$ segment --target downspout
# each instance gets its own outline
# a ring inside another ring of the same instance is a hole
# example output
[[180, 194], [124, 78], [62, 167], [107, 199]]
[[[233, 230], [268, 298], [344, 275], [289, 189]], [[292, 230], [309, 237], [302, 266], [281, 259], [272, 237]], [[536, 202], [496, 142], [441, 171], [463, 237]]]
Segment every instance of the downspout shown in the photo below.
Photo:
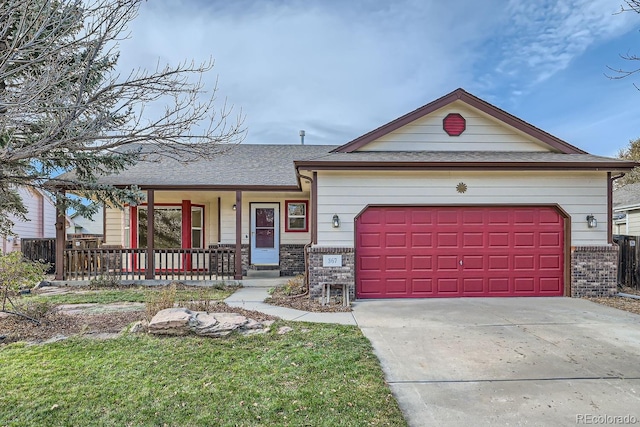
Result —
[[[315, 243], [314, 241], [316, 222], [313, 218], [316, 216], [312, 216], [311, 227], [311, 241], [303, 247], [304, 268], [305, 266], [304, 274], [305, 292], [294, 297], [295, 298], [301, 297], [305, 296], [309, 294], [310, 286], [309, 273], [308, 275], [309, 267], [309, 258], [308, 251], [309, 247]], [[308, 182], [312, 184], [312, 189], [314, 181], [313, 178], [305, 175], [302, 175], [296, 167], [296, 175], [299, 180], [302, 178], [307, 180]], [[316, 206], [313, 202], [313, 195], [311, 195], [312, 203], [312, 210], [315, 215]]]
[[[608, 232], [608, 243], [613, 245], [613, 202], [612, 198], [613, 188], [613, 183], [614, 181], [623, 177], [626, 175], [625, 173], [612, 177], [610, 171], [608, 174], [609, 179], [608, 182], [608, 211], [607, 215], [608, 221], [607, 220]], [[628, 225], [628, 217], [627, 219], [627, 227]]]

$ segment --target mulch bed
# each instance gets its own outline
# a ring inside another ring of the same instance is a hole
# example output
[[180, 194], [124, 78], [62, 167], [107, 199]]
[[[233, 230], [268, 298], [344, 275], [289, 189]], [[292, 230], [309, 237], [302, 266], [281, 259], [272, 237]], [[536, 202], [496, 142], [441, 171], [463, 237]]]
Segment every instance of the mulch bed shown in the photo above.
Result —
[[[585, 297], [585, 299], [593, 302], [640, 315], [640, 299], [614, 296], [615, 297]], [[624, 287], [619, 292], [636, 295], [640, 295], [640, 291], [632, 288]]]

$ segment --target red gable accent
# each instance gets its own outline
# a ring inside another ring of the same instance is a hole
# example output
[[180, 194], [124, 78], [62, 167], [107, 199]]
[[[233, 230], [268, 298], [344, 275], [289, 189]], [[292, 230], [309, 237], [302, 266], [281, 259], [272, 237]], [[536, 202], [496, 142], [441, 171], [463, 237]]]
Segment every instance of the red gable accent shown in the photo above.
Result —
[[396, 119], [331, 151], [346, 153], [355, 151], [369, 143], [399, 128], [458, 100], [487, 114], [558, 150], [562, 153], [569, 154], [587, 154], [586, 152], [538, 128], [479, 98], [460, 88], [407, 114]]
[[449, 136], [458, 136], [462, 134], [466, 129], [466, 121], [462, 115], [458, 113], [449, 113], [443, 120], [443, 128]]

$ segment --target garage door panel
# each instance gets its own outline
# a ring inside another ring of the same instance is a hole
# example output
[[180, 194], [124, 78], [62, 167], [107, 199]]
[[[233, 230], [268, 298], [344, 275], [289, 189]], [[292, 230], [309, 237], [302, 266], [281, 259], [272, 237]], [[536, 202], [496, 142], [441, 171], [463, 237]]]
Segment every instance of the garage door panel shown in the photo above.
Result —
[[463, 248], [467, 249], [468, 248], [482, 248], [485, 246], [484, 239], [484, 233], [480, 232], [463, 232]]
[[513, 265], [514, 270], [518, 271], [529, 270], [534, 270], [535, 266], [535, 255], [515, 255]]
[[414, 248], [433, 248], [433, 241], [432, 237], [433, 237], [432, 233], [418, 232], [412, 232], [411, 235], [411, 246]]
[[407, 213], [404, 209], [396, 210], [391, 209], [386, 211], [385, 221], [387, 225], [407, 225]]
[[382, 241], [381, 237], [381, 233], [377, 232], [368, 232], [359, 234], [358, 238], [358, 242], [361, 248], [381, 248], [381, 243]]
[[408, 266], [407, 263], [407, 256], [385, 256], [385, 267], [387, 271], [406, 271]]
[[509, 262], [509, 255], [490, 255], [486, 258], [488, 258], [488, 270], [493, 271], [510, 271]]
[[370, 207], [363, 213], [356, 223], [356, 291], [358, 297], [369, 298], [492, 296], [547, 296], [562, 295], [564, 288], [564, 219], [553, 207]]
[[540, 280], [540, 293], [550, 293], [554, 294], [562, 291], [562, 285], [560, 279], [557, 277], [541, 277]]
[[406, 233], [385, 233], [385, 242], [387, 248], [407, 248], [407, 238]]
[[433, 289], [433, 280], [429, 278], [414, 278], [411, 282], [411, 286], [412, 294], [428, 295], [433, 294], [434, 290]]
[[519, 225], [527, 226], [534, 225], [536, 221], [537, 211], [532, 209], [521, 209], [514, 212], [514, 225], [521, 226]]
[[437, 248], [454, 248], [458, 246], [458, 234], [454, 232], [447, 232], [445, 233], [436, 233], [437, 239]]
[[482, 255], [467, 255], [461, 257], [463, 262], [464, 271], [485, 271], [485, 261], [484, 263], [485, 257]]
[[484, 283], [485, 281], [483, 277], [474, 277], [470, 278], [463, 278], [463, 291], [466, 293], [484, 293], [485, 289], [484, 288]]
[[411, 266], [412, 270], [416, 272], [425, 271], [433, 271], [433, 260], [432, 256], [428, 255], [413, 255], [411, 258]]
[[518, 232], [514, 234], [514, 247], [519, 248], [525, 247], [526, 248], [531, 248], [535, 247], [535, 233], [531, 232]]
[[509, 285], [510, 281], [508, 277], [491, 277], [487, 279], [488, 285], [488, 292], [492, 294], [503, 293], [509, 293]]
[[381, 257], [373, 255], [371, 256], [359, 256], [360, 266], [361, 271], [371, 271], [380, 272], [383, 266], [381, 262]]
[[556, 232], [539, 232], [539, 241], [540, 239], [539, 246], [542, 247], [560, 247], [561, 243], [561, 238], [560, 233]]
[[401, 278], [397, 278], [395, 279], [386, 279], [386, 293], [389, 295], [398, 294], [407, 295], [408, 287], [407, 285], [409, 280]]
[[522, 293], [533, 293], [535, 289], [535, 281], [533, 277], [517, 277], [513, 279], [514, 285], [514, 290], [515, 294]]
[[554, 255], [540, 255], [539, 262], [539, 268], [542, 270], [559, 270], [561, 267], [561, 259], [560, 255]]
[[509, 212], [502, 209], [498, 210], [490, 209], [487, 214], [486, 224], [491, 225], [509, 225]]
[[488, 248], [509, 248], [509, 233], [505, 232], [488, 232]]
[[454, 255], [439, 255], [435, 258], [437, 259], [436, 266], [437, 270], [442, 272], [451, 271], [458, 271], [458, 257]]
[[453, 294], [459, 292], [458, 285], [459, 281], [455, 278], [437, 278], [437, 292], [440, 294]]

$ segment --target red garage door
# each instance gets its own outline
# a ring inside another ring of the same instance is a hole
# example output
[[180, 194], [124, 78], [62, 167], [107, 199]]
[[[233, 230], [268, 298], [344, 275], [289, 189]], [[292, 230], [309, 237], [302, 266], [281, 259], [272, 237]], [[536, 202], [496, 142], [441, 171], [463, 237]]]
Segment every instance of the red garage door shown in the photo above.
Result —
[[476, 296], [563, 296], [564, 276], [564, 219], [557, 210], [551, 207], [369, 207], [356, 220], [356, 291], [359, 298], [467, 297]]

